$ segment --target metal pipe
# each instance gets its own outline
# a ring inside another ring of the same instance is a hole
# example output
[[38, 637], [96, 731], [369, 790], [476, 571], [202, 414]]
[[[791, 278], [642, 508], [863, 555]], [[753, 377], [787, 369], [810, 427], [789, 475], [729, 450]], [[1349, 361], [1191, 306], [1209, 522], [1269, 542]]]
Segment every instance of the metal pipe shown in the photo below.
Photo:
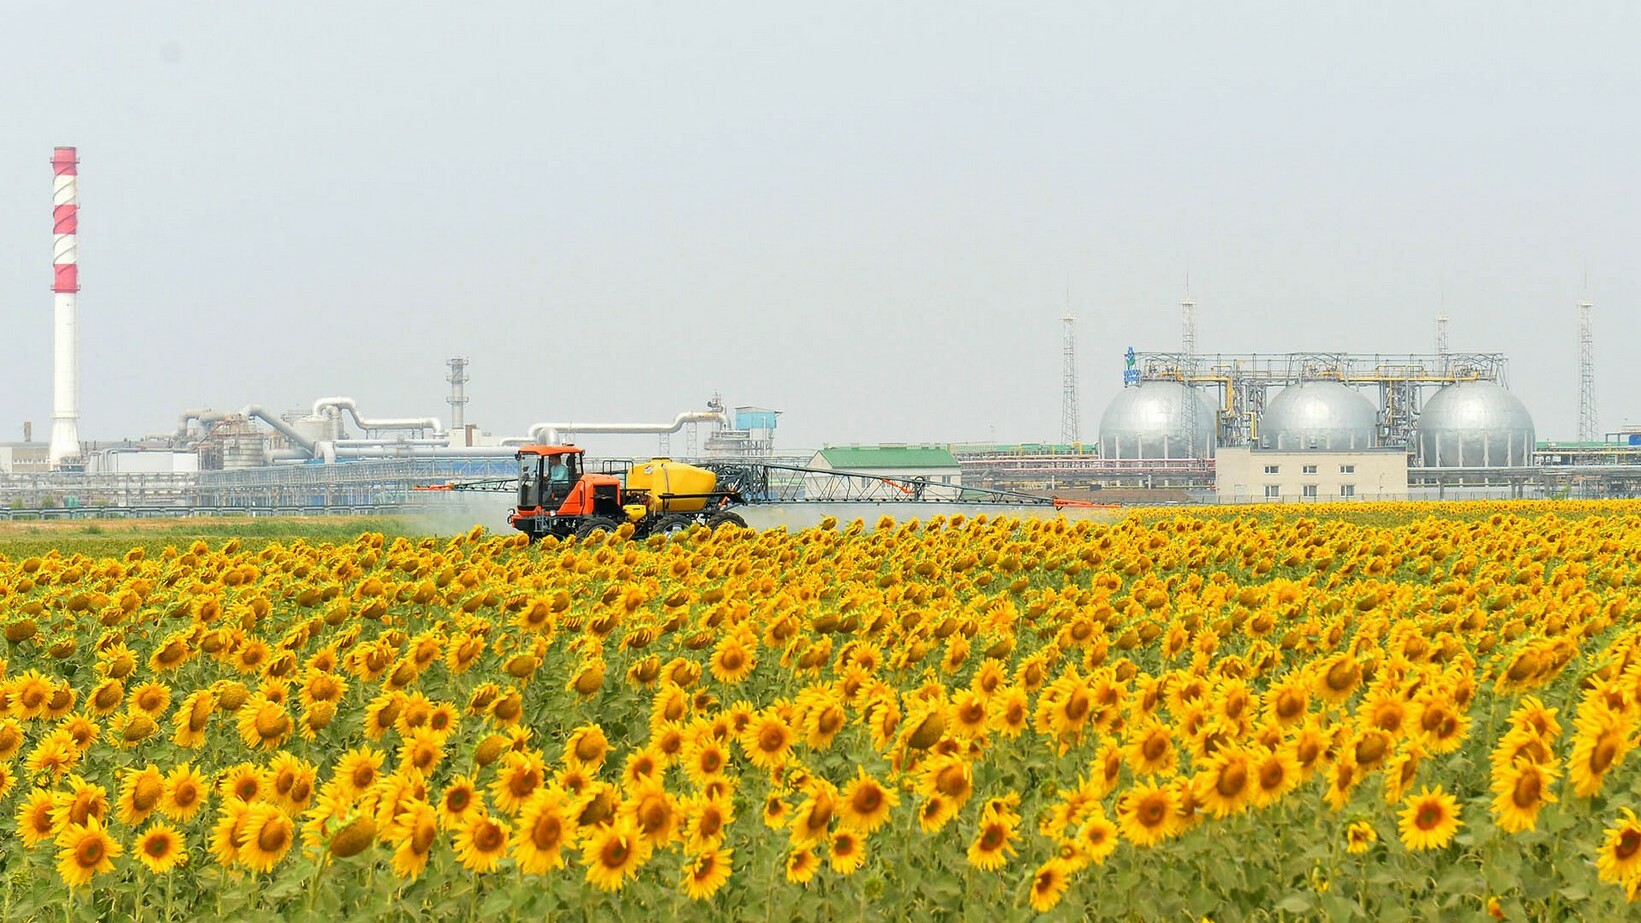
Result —
[[315, 441], [305, 436], [277, 415], [266, 410], [259, 405], [249, 405], [240, 411], [239, 415], [248, 419], [253, 418], [260, 419], [279, 432], [292, 442], [306, 450], [312, 455], [315, 445]]
[[534, 441], [551, 444], [559, 442], [560, 433], [603, 434], [666, 434], [679, 431], [686, 423], [716, 422], [726, 427], [730, 425], [727, 415], [717, 411], [693, 411], [681, 413], [670, 423], [646, 424], [618, 423], [537, 423], [530, 426], [528, 433]]
[[436, 433], [442, 432], [442, 426], [438, 418], [393, 418], [367, 419], [360, 415], [355, 398], [338, 396], [322, 398], [314, 402], [312, 416], [322, 416], [327, 411], [339, 413], [345, 411], [351, 416], [358, 427], [365, 431], [396, 430], [431, 430]]
[[197, 421], [203, 425], [226, 418], [229, 414], [209, 408], [193, 408], [184, 411], [179, 415], [175, 438], [184, 439], [188, 438], [189, 423]]
[[427, 446], [415, 447], [414, 451], [404, 452], [394, 450], [391, 446], [361, 447], [332, 447], [336, 458], [390, 458], [403, 457], [422, 458], [429, 457], [442, 458], [447, 457], [514, 458], [517, 449], [501, 446], [471, 447], [443, 447]]

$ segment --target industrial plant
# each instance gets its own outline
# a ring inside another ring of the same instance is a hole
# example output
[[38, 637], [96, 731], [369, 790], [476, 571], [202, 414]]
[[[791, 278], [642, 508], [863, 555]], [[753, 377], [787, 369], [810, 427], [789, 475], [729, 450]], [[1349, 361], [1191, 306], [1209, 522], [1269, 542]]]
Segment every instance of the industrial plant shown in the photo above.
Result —
[[1437, 317], [1434, 351], [1389, 355], [1342, 352], [1224, 353], [1198, 351], [1193, 300], [1183, 300], [1180, 350], [1126, 352], [1123, 381], [1100, 414], [1096, 439], [1082, 439], [1075, 317], [1063, 316], [1060, 441], [1026, 445], [828, 446], [802, 452], [775, 444], [779, 411], [752, 405], [729, 407], [718, 394], [661, 422], [545, 421], [507, 436], [491, 436], [467, 419], [470, 359], [452, 356], [445, 367], [449, 416], [374, 417], [349, 396], [324, 396], [295, 411], [261, 406], [184, 408], [166, 432], [118, 442], [83, 441], [79, 432], [78, 297], [78, 152], [61, 146], [52, 153], [54, 366], [50, 438], [38, 443], [26, 423], [21, 442], [0, 444], [0, 516], [185, 515], [208, 512], [384, 512], [415, 502], [421, 489], [456, 481], [513, 478], [520, 446], [561, 444], [592, 434], [654, 435], [657, 455], [688, 460], [742, 461], [816, 471], [851, 471], [939, 486], [952, 496], [961, 487], [1049, 492], [1131, 503], [1241, 503], [1473, 497], [1630, 496], [1641, 490], [1641, 431], [1599, 432], [1594, 407], [1592, 305], [1579, 303], [1580, 430], [1576, 442], [1540, 442], [1531, 414], [1507, 386], [1508, 359], [1500, 353], [1450, 351], [1444, 317]]

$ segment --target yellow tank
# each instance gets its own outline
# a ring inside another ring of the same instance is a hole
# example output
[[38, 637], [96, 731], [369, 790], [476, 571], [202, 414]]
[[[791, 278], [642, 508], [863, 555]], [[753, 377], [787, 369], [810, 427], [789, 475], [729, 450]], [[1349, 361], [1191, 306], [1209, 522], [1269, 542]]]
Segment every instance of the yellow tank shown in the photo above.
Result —
[[664, 494], [708, 494], [716, 488], [716, 474], [707, 470], [662, 458], [656, 458], [649, 462], [631, 467], [627, 479], [627, 490], [649, 490], [649, 507], [652, 512], [697, 512], [706, 506], [707, 498], [699, 497], [666, 500]]

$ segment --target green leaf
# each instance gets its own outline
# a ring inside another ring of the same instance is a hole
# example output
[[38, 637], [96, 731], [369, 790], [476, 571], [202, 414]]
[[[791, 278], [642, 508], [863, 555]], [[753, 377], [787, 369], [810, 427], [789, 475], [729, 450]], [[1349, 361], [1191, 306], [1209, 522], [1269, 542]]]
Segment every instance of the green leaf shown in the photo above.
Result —
[[499, 917], [512, 909], [513, 905], [513, 892], [517, 889], [509, 888], [504, 888], [488, 895], [480, 906], [480, 916], [486, 918], [494, 918]]
[[1330, 893], [1322, 896], [1320, 902], [1322, 910], [1329, 920], [1340, 921], [1347, 921], [1357, 918], [1359, 909], [1355, 901], [1337, 893]]
[[1288, 913], [1301, 914], [1309, 913], [1316, 905], [1314, 894], [1307, 892], [1296, 892], [1285, 897], [1275, 905], [1275, 909]]

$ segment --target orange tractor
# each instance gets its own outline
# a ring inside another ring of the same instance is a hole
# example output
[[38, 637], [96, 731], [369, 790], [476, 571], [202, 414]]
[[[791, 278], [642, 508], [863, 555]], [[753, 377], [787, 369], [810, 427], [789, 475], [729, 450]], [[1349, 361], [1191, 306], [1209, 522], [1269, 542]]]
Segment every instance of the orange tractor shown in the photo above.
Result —
[[519, 465], [517, 504], [508, 522], [533, 540], [549, 535], [561, 538], [573, 535], [584, 537], [599, 529], [613, 533], [622, 523], [632, 523], [635, 538], [681, 531], [697, 523], [713, 528], [728, 522], [745, 528], [746, 522], [730, 508], [744, 502], [739, 490], [720, 488], [716, 472], [658, 457], [632, 466], [621, 475], [584, 471], [584, 449], [571, 445], [526, 445], [515, 454]]

